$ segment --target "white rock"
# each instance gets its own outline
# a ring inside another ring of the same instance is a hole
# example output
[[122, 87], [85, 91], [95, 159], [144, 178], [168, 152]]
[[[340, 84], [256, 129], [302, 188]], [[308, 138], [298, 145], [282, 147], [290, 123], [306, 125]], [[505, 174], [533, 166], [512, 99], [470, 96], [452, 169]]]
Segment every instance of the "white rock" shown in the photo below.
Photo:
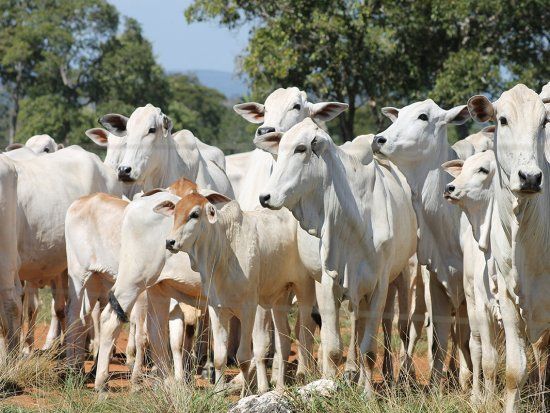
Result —
[[298, 392], [302, 397], [306, 397], [314, 395], [319, 395], [325, 397], [329, 397], [335, 393], [337, 389], [337, 385], [334, 381], [327, 379], [322, 379], [315, 381], [308, 384], [299, 389]]
[[272, 391], [259, 396], [255, 395], [249, 396], [239, 400], [237, 404], [230, 409], [227, 413], [291, 413], [288, 403], [282, 395], [273, 391]]

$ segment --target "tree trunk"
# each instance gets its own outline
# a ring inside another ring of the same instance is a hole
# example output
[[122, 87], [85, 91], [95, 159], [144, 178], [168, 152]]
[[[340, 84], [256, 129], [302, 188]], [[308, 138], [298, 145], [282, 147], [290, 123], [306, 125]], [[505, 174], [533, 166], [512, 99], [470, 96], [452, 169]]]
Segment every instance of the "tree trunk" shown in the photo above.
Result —
[[354, 122], [356, 109], [354, 101], [350, 97], [350, 101], [348, 110], [343, 113], [340, 117], [340, 129], [342, 136], [344, 142], [353, 140], [355, 138], [354, 131]]
[[22, 67], [21, 63], [16, 65], [17, 74], [14, 87], [11, 95], [12, 101], [12, 105], [10, 109], [9, 118], [8, 144], [14, 143], [15, 136], [17, 131], [17, 126], [18, 116], [20, 108], [19, 106], [20, 94], [22, 75]]

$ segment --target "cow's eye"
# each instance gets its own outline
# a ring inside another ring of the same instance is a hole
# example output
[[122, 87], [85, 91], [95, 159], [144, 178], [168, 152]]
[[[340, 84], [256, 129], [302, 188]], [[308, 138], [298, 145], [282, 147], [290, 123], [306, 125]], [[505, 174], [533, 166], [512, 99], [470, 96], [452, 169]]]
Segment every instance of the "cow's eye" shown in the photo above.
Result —
[[425, 114], [423, 113], [419, 115], [418, 118], [419, 119], [424, 121], [428, 121], [428, 117], [427, 114]]
[[49, 153], [49, 148], [44, 148], [44, 152]]
[[300, 104], [296, 104], [293, 106], [293, 110], [299, 110], [297, 111], [301, 110], [301, 106]]
[[488, 174], [489, 172], [486, 168], [482, 167], [480, 167], [478, 171], [480, 173], [484, 174]]
[[508, 122], [506, 118], [507, 117], [501, 116], [499, 119], [501, 125], [503, 126], [508, 125]]
[[192, 212], [191, 212], [189, 216], [189, 219], [195, 219], [199, 218], [199, 212], [200, 211], [196, 210]]
[[302, 153], [306, 152], [307, 149], [305, 145], [298, 145], [295, 149], [294, 153]]
[[148, 132], [149, 134], [153, 134], [156, 133], [156, 128], [152, 127], [154, 128], [150, 128]]

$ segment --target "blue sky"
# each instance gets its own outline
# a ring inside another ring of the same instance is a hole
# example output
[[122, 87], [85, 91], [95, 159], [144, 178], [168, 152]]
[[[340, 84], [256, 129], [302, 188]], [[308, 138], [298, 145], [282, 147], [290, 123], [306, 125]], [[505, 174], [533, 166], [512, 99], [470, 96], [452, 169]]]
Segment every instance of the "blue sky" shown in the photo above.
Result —
[[235, 62], [236, 58], [247, 44], [248, 28], [243, 28], [231, 31], [218, 27], [216, 22], [187, 24], [183, 13], [186, 7], [191, 4], [192, 0], [108, 0], [124, 15], [133, 17], [142, 25], [145, 36], [152, 42], [154, 51], [160, 64], [168, 71], [217, 70], [233, 73], [236, 71]]

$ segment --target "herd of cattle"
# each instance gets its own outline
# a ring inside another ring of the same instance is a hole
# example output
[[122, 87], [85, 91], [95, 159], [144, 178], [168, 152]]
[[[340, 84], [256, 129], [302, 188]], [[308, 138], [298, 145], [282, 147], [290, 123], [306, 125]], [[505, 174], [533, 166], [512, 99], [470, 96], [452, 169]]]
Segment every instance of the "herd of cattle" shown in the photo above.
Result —
[[[206, 317], [213, 339], [212, 348], [216, 387], [228, 387], [223, 375], [232, 346], [238, 346], [235, 356], [241, 372], [233, 381], [248, 392], [254, 372], [258, 394], [270, 389], [266, 363], [272, 339], [275, 347], [271, 384], [283, 388], [290, 348], [289, 308], [297, 303], [298, 375], [303, 379], [315, 366], [313, 347], [317, 310], [320, 317], [320, 346], [317, 363], [325, 378], [337, 376], [343, 352], [339, 316], [342, 301], [348, 301], [351, 332], [344, 373], [372, 397], [378, 328], [383, 325], [385, 353], [382, 374], [393, 381], [391, 335], [394, 307], [399, 308], [400, 376], [414, 375], [413, 352], [424, 325], [428, 325], [432, 385], [440, 386], [450, 339], [458, 352], [460, 384], [477, 403], [496, 395], [500, 330], [505, 336], [505, 411], [516, 411], [528, 372], [533, 372], [539, 389], [544, 389], [550, 330], [550, 135], [550, 82], [539, 95], [520, 83], [494, 102], [476, 95], [465, 104], [445, 111], [430, 99], [403, 107], [381, 109], [393, 124], [377, 135], [363, 135], [338, 147], [321, 125], [348, 109], [346, 104], [334, 102], [312, 103], [299, 88], [277, 89], [261, 104], [252, 102], [235, 105], [235, 111], [249, 122], [260, 124], [254, 137], [255, 151], [226, 156], [217, 148], [205, 144], [187, 130], [172, 134], [172, 120], [151, 104], [136, 109], [130, 117], [109, 113], [98, 120], [104, 128], [86, 130], [87, 137], [107, 149], [105, 161], [77, 146], [61, 148], [46, 134], [31, 138], [26, 145], [0, 154], [0, 299], [2, 356], [32, 349], [38, 287], [52, 286], [52, 320], [45, 348], [49, 348], [62, 333], [69, 367], [82, 368], [89, 342], [96, 359], [95, 389], [105, 389], [113, 346], [124, 322], [131, 322], [128, 356], [133, 362], [132, 381], [140, 380], [146, 345], [159, 375], [188, 379], [193, 333]], [[447, 138], [447, 127], [470, 119], [495, 123], [450, 147]], [[23, 323], [31, 330], [22, 335]]]

